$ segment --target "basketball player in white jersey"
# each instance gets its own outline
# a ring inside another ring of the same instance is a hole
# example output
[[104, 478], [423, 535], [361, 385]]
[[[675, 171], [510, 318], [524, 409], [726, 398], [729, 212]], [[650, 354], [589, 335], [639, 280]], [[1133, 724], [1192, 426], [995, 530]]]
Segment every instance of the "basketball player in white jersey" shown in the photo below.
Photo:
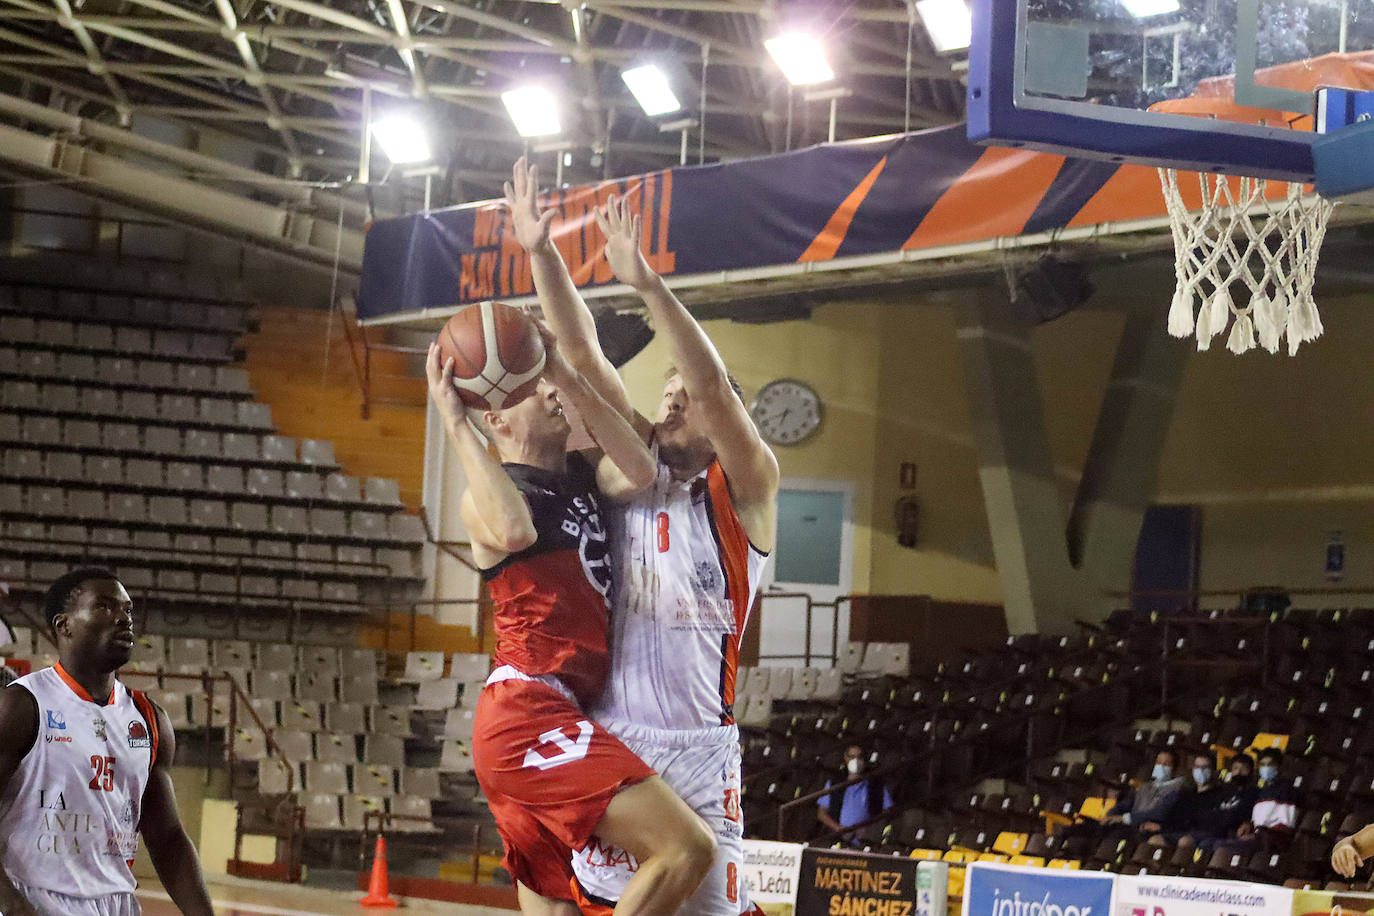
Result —
[[[621, 378], [599, 348], [594, 322], [549, 237], [552, 212], [538, 213], [536, 172], [521, 160], [506, 191], [517, 239], [529, 251], [540, 302], [565, 356], [613, 407], [632, 419], [655, 453], [660, 467], [655, 484], [612, 511], [612, 558], [617, 576], [612, 609], [612, 667], [606, 690], [594, 710], [594, 717], [658, 772], [716, 832], [719, 852], [712, 872], [680, 912], [694, 916], [734, 916], [751, 910], [743, 884], [739, 739], [733, 709], [739, 646], [759, 578], [773, 543], [779, 475], [776, 459], [759, 435], [714, 345], [641, 254], [639, 218], [614, 197], [598, 220], [607, 236], [606, 256], [618, 280], [633, 287], [645, 301], [656, 329], [670, 342], [674, 363], [653, 424], [633, 410]], [[615, 903], [637, 864], [622, 851], [593, 843], [573, 860], [586, 912], [601, 912]]]
[[0, 912], [7, 916], [138, 916], [133, 867], [140, 832], [167, 893], [184, 916], [214, 916], [195, 850], [179, 821], [170, 773], [176, 742], [165, 713], [140, 692], [130, 690], [115, 678], [115, 672], [129, 661], [133, 646], [132, 603], [122, 584], [107, 569], [87, 568], [70, 571], [51, 585], [45, 600], [45, 615], [56, 636], [60, 663], [21, 678], [0, 692], [0, 842], [5, 843], [0, 865]]

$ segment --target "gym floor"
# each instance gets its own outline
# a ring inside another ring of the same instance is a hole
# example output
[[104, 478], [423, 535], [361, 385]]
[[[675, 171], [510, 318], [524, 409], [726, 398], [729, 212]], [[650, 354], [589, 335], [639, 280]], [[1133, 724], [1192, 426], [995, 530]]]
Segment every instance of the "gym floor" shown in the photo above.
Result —
[[[362, 894], [264, 882], [207, 880], [217, 916], [363, 916], [387, 911], [360, 907], [357, 902]], [[412, 912], [454, 914], [458, 916], [512, 916], [514, 911], [423, 900], [401, 900], [401, 908]], [[145, 916], [179, 916], [179, 911], [155, 881], [141, 884], [138, 895]]]

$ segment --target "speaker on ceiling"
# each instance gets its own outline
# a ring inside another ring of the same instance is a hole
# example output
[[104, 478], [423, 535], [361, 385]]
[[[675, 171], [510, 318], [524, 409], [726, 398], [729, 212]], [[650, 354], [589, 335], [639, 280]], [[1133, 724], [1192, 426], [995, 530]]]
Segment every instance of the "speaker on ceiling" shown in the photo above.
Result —
[[636, 312], [619, 313], [608, 309], [597, 314], [595, 318], [596, 332], [602, 351], [615, 368], [619, 368], [644, 349], [654, 337], [654, 332], [643, 315]]
[[1046, 255], [1016, 272], [1012, 304], [1022, 320], [1037, 324], [1051, 321], [1086, 303], [1095, 292], [1095, 287], [1089, 278], [1086, 267], [1080, 263], [1062, 260], [1051, 255]]

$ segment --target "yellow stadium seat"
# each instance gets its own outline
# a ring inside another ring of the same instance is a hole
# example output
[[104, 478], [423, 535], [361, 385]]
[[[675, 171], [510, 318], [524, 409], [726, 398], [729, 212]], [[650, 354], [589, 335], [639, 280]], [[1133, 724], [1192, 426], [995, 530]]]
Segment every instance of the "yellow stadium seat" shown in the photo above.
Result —
[[945, 852], [942, 858], [943, 861], [951, 863], [965, 863], [977, 860], [980, 853], [973, 850], [955, 848]]
[[985, 852], [978, 855], [975, 861], [979, 862], [998, 863], [1008, 863], [1010, 860], [1010, 856], [992, 852]]
[[1051, 859], [1047, 864], [1047, 868], [1067, 870], [1080, 870], [1080, 862], [1076, 860], [1058, 859]]
[[1091, 818], [1095, 820], [1101, 820], [1109, 809], [1113, 803], [1107, 799], [1098, 797], [1089, 797], [1084, 800], [1078, 812], [1080, 816]]
[[948, 892], [949, 896], [958, 898], [962, 898], [965, 882], [965, 869], [962, 867], [951, 867], [949, 871]]
[[1258, 733], [1246, 751], [1257, 757], [1261, 751], [1273, 748], [1277, 748], [1282, 751], [1286, 751], [1289, 741], [1289, 735], [1267, 733]]
[[945, 850], [917, 848], [912, 850], [910, 854], [910, 858], [921, 860], [934, 861], [940, 861], [945, 854]]
[[993, 851], [1012, 856], [1020, 853], [1025, 847], [1028, 841], [1028, 835], [1020, 833], [1002, 832], [997, 837], [992, 847]]
[[1010, 859], [1010, 864], [1016, 865], [1036, 867], [1045, 867], [1046, 861], [1043, 857], [1038, 856], [1014, 855]]

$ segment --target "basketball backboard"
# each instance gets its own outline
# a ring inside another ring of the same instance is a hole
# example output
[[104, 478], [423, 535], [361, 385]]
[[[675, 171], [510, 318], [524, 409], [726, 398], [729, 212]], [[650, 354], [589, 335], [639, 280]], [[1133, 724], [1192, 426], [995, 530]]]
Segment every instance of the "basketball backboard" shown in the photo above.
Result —
[[1359, 97], [1324, 92], [1318, 108], [1318, 88], [1374, 89], [1374, 0], [973, 0], [974, 33], [970, 53], [968, 108], [970, 140], [1181, 169], [1309, 182], [1314, 178], [1313, 144], [1328, 123], [1333, 129], [1360, 119]]

